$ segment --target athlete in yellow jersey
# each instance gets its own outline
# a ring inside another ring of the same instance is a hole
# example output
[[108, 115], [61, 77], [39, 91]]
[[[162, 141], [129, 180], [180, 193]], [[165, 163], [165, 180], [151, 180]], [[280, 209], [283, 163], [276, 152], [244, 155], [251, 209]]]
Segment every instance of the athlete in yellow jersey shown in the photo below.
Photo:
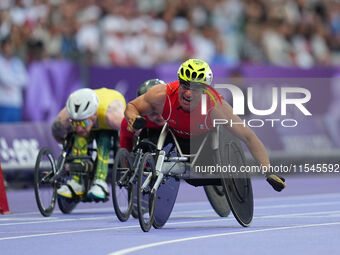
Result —
[[[72, 150], [73, 155], [87, 155], [88, 143], [95, 139], [97, 144], [97, 162], [95, 179], [91, 188], [89, 189], [88, 196], [97, 201], [104, 200], [108, 194], [108, 189], [106, 179], [108, 172], [108, 167], [109, 153], [111, 146], [111, 134], [110, 130], [120, 130], [120, 126], [121, 122], [124, 117], [124, 112], [126, 105], [125, 98], [117, 91], [110, 89], [103, 88], [95, 90], [86, 88], [75, 91], [71, 94], [68, 99], [65, 107], [58, 115], [52, 125], [52, 134], [58, 142], [62, 143], [68, 133], [74, 131], [76, 134]], [[57, 190], [58, 195], [67, 198], [72, 198], [72, 189], [74, 194], [81, 196], [84, 192], [84, 186], [81, 182], [79, 176], [75, 175], [68, 182]]]

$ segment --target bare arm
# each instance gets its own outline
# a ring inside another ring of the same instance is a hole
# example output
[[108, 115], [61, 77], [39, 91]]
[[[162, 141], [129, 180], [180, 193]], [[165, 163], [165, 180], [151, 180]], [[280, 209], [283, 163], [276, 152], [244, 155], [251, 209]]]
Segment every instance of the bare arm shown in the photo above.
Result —
[[[228, 125], [228, 128], [231, 133], [243, 141], [246, 145], [254, 158], [257, 162], [263, 166], [269, 167], [270, 163], [267, 151], [263, 144], [253, 131], [249, 127], [242, 124], [233, 124], [232, 127]], [[242, 123], [242, 120], [237, 116], [232, 113], [232, 108], [227, 102], [223, 101], [223, 105], [217, 104], [211, 113], [212, 119], [226, 119], [230, 124], [230, 119], [234, 123]]]
[[109, 105], [106, 111], [105, 117], [106, 121], [106, 122], [112, 129], [116, 130], [120, 130], [121, 123], [124, 117], [124, 103], [120, 100], [113, 100]]
[[69, 117], [67, 113], [65, 107], [58, 115], [54, 121], [52, 125], [52, 134], [58, 143], [63, 143], [64, 139], [68, 133], [72, 131], [72, 127], [70, 121], [69, 122]]
[[144, 94], [138, 97], [129, 103], [128, 104], [124, 114], [128, 122], [128, 129], [131, 133], [133, 130], [132, 126], [135, 119], [141, 115], [145, 115], [149, 114], [153, 112], [157, 113], [162, 114], [163, 108], [165, 103], [167, 90], [167, 86], [162, 85], [157, 85], [151, 88]]

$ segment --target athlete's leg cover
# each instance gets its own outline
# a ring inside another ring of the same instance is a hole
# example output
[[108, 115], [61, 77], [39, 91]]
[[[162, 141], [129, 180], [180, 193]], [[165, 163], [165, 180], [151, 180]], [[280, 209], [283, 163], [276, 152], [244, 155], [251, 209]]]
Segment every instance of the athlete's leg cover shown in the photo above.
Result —
[[[72, 156], [86, 156], [87, 154], [88, 149], [88, 145], [90, 138], [88, 137], [82, 137], [78, 135], [75, 135], [75, 138], [74, 143], [72, 149]], [[79, 174], [73, 174], [72, 177], [75, 180], [79, 183], [81, 182], [81, 179]], [[79, 162], [82, 160], [75, 160], [75, 162]]]
[[107, 130], [103, 130], [101, 131], [96, 133], [95, 137], [97, 144], [97, 163], [96, 170], [95, 179], [100, 179], [105, 181], [107, 177], [108, 173], [108, 167], [109, 155], [111, 147], [111, 132]]

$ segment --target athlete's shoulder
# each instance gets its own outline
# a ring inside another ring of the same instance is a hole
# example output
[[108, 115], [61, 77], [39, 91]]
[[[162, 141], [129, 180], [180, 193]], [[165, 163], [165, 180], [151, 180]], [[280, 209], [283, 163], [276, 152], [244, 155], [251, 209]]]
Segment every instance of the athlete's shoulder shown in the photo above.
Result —
[[97, 91], [99, 93], [106, 92], [114, 89], [109, 89], [105, 87], [101, 87], [103, 88], [94, 89], [94, 90], [97, 94]]
[[167, 91], [167, 87], [162, 84], [158, 84], [160, 85], [156, 85], [150, 88], [146, 93], [148, 96], [154, 96], [159, 97], [166, 96]]
[[121, 94], [118, 90], [106, 88], [107, 87], [101, 87], [103, 88], [95, 89], [94, 90], [96, 93], [98, 92], [99, 93], [114, 93]]
[[125, 102], [125, 99], [123, 95], [118, 91], [114, 89], [110, 89], [106, 88], [102, 87], [104, 88], [96, 89], [94, 90], [96, 94], [97, 94], [99, 98], [109, 98], [115, 100], [121, 100]]
[[167, 83], [167, 87], [171, 90], [174, 91], [178, 89], [179, 85], [179, 81], [175, 81], [173, 82]]
[[167, 89], [167, 94], [170, 95], [174, 94], [178, 91], [179, 85], [179, 81], [173, 81], [175, 82], [171, 82], [166, 84], [167, 86], [166, 85]]
[[158, 110], [162, 109], [167, 96], [167, 87], [163, 85], [165, 84], [159, 84], [161, 85], [157, 85], [150, 88], [145, 94], [141, 95], [139, 100], [141, 100], [148, 103], [154, 110], [158, 112]]

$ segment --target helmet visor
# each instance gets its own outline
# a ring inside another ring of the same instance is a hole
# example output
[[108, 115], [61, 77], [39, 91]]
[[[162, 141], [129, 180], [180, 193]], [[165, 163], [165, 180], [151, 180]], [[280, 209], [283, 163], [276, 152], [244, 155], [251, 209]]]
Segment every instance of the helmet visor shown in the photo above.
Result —
[[204, 90], [207, 85], [206, 85], [203, 83], [197, 82], [185, 81], [181, 79], [179, 79], [179, 84], [182, 89], [187, 90], [200, 91]]
[[84, 119], [86, 120], [79, 120], [81, 121], [77, 120], [78, 121], [74, 120], [70, 120], [72, 125], [73, 129], [76, 129], [78, 125], [79, 126], [80, 126], [84, 128], [90, 125], [90, 120], [88, 119]]

